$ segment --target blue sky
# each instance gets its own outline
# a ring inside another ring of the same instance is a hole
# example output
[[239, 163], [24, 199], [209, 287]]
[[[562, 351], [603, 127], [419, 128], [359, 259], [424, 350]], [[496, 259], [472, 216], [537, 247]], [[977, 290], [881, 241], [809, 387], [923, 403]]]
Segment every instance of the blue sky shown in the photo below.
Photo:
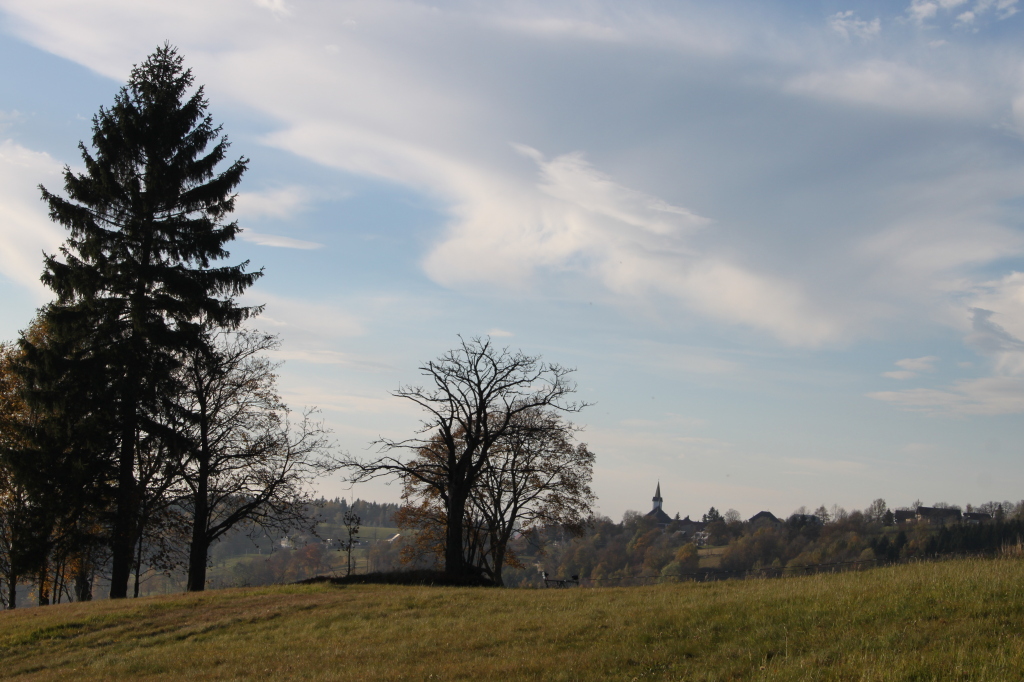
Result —
[[[258, 0], [143, 2], [136, 0], [0, 0], [0, 338], [13, 338], [48, 295], [38, 282], [42, 250], [55, 251], [64, 234], [47, 220], [36, 185], [60, 189], [60, 167], [79, 164], [76, 143], [89, 138], [91, 115], [110, 102], [132, 67], [166, 39], [180, 48], [239, 155], [253, 160], [238, 197], [238, 218], [246, 231], [231, 256], [267, 270], [245, 301], [267, 305], [258, 326], [282, 335], [280, 388], [292, 406], [319, 405], [341, 448], [362, 453], [376, 437], [408, 435], [419, 415], [388, 392], [417, 378], [417, 365], [476, 333], [575, 368], [581, 398], [596, 403], [577, 419], [598, 459], [594, 482], [601, 512], [618, 519], [625, 509], [645, 510], [660, 478], [667, 511], [698, 516], [710, 507], [787, 514], [802, 505], [862, 508], [880, 496], [893, 506], [941, 501], [961, 503], [1024, 498], [1024, 30], [1017, 0], [914, 0], [910, 2], [441, 2]], [[397, 487], [374, 484], [353, 491], [366, 498], [397, 500]], [[336, 479], [320, 487], [328, 495], [353, 495]]]

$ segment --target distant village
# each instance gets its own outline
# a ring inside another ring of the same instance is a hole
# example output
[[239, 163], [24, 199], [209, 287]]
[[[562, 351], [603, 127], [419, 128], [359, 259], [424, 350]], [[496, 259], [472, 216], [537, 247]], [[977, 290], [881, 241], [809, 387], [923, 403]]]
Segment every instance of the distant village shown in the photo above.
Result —
[[[917, 506], [912, 509], [885, 510], [879, 520], [883, 526], [906, 526], [910, 524], [927, 524], [935, 526], [945, 526], [951, 524], [968, 524], [975, 525], [995, 520], [991, 513], [976, 511], [963, 511], [956, 507], [937, 507]], [[678, 536], [689, 539], [699, 547], [705, 546], [710, 538], [710, 534], [706, 529], [709, 523], [713, 523], [717, 519], [693, 520], [688, 516], [680, 519], [677, 513], [675, 520], [663, 510], [663, 500], [658, 482], [652, 502], [652, 509], [644, 517], [653, 520], [659, 528], [666, 529], [671, 525]], [[824, 515], [804, 513], [794, 513], [784, 520], [779, 518], [769, 511], [761, 510], [745, 521], [745, 525], [752, 531], [762, 528], [780, 528], [788, 521], [800, 526], [811, 525], [823, 526], [827, 519]]]

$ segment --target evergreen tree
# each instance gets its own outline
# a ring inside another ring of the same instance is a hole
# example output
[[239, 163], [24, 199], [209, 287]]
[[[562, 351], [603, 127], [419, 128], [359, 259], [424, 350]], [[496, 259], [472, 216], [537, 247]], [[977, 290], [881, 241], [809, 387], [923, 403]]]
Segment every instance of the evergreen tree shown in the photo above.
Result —
[[128, 84], [119, 91], [111, 109], [101, 108], [93, 120], [92, 151], [80, 144], [85, 173], [64, 172], [66, 199], [41, 189], [52, 219], [71, 233], [61, 249], [62, 258], [47, 256], [42, 280], [58, 297], [48, 309], [47, 320], [57, 340], [74, 338], [87, 349], [80, 361], [104, 367], [110, 409], [116, 420], [117, 455], [111, 542], [111, 598], [125, 598], [138, 530], [137, 449], [139, 441], [165, 431], [158, 418], [161, 399], [175, 392], [174, 377], [180, 351], [204, 346], [203, 324], [235, 328], [256, 310], [238, 306], [234, 300], [263, 273], [245, 271], [248, 264], [214, 267], [210, 263], [229, 257], [224, 245], [238, 234], [238, 223], [225, 221], [234, 204], [234, 194], [249, 161], [242, 157], [219, 173], [216, 167], [225, 159], [229, 143], [207, 113], [208, 104], [201, 86], [189, 94], [194, 78], [173, 46], [165, 44], [133, 69]]

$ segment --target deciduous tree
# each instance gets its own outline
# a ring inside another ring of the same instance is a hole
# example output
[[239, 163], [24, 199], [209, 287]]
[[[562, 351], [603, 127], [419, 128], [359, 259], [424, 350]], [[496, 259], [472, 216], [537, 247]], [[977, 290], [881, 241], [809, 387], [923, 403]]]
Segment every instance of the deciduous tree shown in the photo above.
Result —
[[[539, 357], [495, 347], [489, 338], [473, 338], [422, 366], [419, 370], [429, 383], [425, 386], [401, 386], [393, 395], [414, 402], [427, 413], [418, 436], [404, 440], [380, 439], [383, 456], [368, 461], [352, 458], [345, 460], [354, 482], [382, 476], [395, 476], [416, 481], [431, 488], [443, 506], [446, 524], [444, 553], [446, 573], [455, 577], [477, 572], [466, 560], [464, 526], [472, 495], [491, 459], [495, 446], [515, 430], [520, 415], [534, 410], [548, 408], [566, 412], [580, 411], [586, 404], [568, 400], [577, 388], [570, 379], [571, 369], [545, 362]], [[425, 462], [418, 456], [423, 448], [436, 448], [438, 456]], [[402, 457], [401, 452], [412, 453], [411, 459]]]
[[205, 590], [209, 546], [235, 526], [256, 523], [262, 528], [288, 529], [300, 524], [313, 525], [309, 509], [314, 504], [308, 485], [314, 478], [335, 471], [338, 465], [328, 451], [327, 432], [308, 410], [295, 422], [276, 391], [274, 365], [262, 354], [278, 347], [277, 337], [244, 329], [234, 332], [218, 332], [212, 342], [189, 352], [180, 372], [181, 391], [177, 397], [178, 428], [187, 446], [181, 474], [182, 489], [177, 502], [185, 510], [191, 530], [187, 590]]

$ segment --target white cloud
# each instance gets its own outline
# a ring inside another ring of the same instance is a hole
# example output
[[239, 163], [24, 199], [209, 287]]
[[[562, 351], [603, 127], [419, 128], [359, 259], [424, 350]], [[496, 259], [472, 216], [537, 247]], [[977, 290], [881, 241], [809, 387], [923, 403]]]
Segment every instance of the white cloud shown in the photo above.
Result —
[[965, 341], [981, 353], [993, 359], [995, 372], [1004, 375], [1017, 376], [1024, 375], [1024, 341], [1016, 337], [992, 319], [995, 312], [979, 308], [972, 308], [972, 332]]
[[475, 193], [465, 196], [445, 240], [428, 255], [425, 269], [437, 281], [452, 286], [477, 282], [516, 284], [530, 280], [536, 270], [577, 271], [597, 278], [610, 292], [626, 298], [644, 298], [654, 295], [668, 296], [707, 316], [769, 332], [785, 342], [796, 345], [816, 345], [835, 339], [841, 326], [827, 315], [816, 312], [796, 284], [754, 272], [692, 247], [687, 237], [710, 221], [689, 210], [619, 184], [590, 165], [578, 152], [547, 160], [536, 150], [518, 147], [538, 164], [540, 196], [524, 187], [513, 196], [503, 196], [499, 190], [484, 197]]
[[851, 66], [844, 66], [837, 69], [811, 72], [790, 79], [784, 86], [788, 92], [829, 99], [834, 99], [876, 108], [903, 111], [931, 116], [975, 116], [983, 111], [981, 98], [968, 83], [946, 77], [939, 77], [925, 70], [900, 62], [875, 59]]
[[320, 342], [364, 335], [366, 330], [362, 322], [356, 317], [337, 305], [312, 302], [308, 299], [279, 296], [264, 291], [258, 286], [254, 289], [248, 290], [242, 298], [243, 304], [251, 306], [265, 305], [264, 312], [255, 319], [262, 326], [268, 327], [270, 331], [277, 332], [289, 331], [289, 339], [303, 338], [307, 340], [307, 349], [311, 346], [316, 347]]
[[62, 228], [49, 221], [45, 205], [41, 201], [37, 185], [41, 183], [58, 195], [63, 186], [62, 166], [48, 154], [31, 150], [9, 140], [0, 143], [0, 272], [13, 281], [31, 290], [40, 301], [49, 298], [49, 293], [39, 281], [43, 266], [43, 252], [55, 254], [66, 237]]
[[495, 328], [485, 333], [489, 336], [494, 337], [511, 337], [515, 335], [513, 333], [505, 330]]
[[[957, 13], [954, 21], [958, 25], [963, 26], [972, 24], [977, 17], [988, 12], [993, 12], [997, 20], [1002, 20], [1014, 15], [1018, 10], [1017, 6], [1018, 0], [976, 0], [972, 9]], [[930, 20], [939, 18], [939, 9], [947, 13], [968, 3], [968, 0], [913, 0], [906, 12], [910, 19], [918, 24], [923, 25]]]
[[909, 358], [900, 360], [895, 362], [897, 366], [903, 368], [900, 370], [884, 372], [882, 376], [889, 378], [900, 380], [905, 380], [916, 377], [921, 372], [929, 372], [934, 371], [934, 364], [939, 358], [935, 356], [925, 356], [918, 358]]
[[278, 16], [287, 16], [291, 14], [291, 9], [285, 0], [253, 0], [256, 6], [269, 10], [272, 13]]
[[24, 115], [15, 110], [7, 111], [0, 110], [0, 132], [4, 131], [14, 123], [23, 119]]
[[945, 389], [929, 389], [923, 388], [869, 393], [868, 397], [890, 403], [908, 410], [946, 415], [969, 416], [1015, 414], [1024, 412], [1024, 379], [1013, 377], [987, 377], [978, 379], [960, 381]]
[[298, 186], [289, 186], [258, 192], [243, 192], [236, 195], [235, 214], [239, 219], [268, 217], [282, 219], [290, 218], [307, 208], [311, 199], [310, 192], [305, 188]]
[[[994, 376], [959, 381], [948, 387], [935, 389], [922, 388], [870, 393], [869, 397], [896, 405], [909, 410], [943, 414], [966, 415], [998, 415], [1024, 412], [1024, 342], [993, 321], [994, 312], [974, 307], [972, 313], [972, 330], [965, 341], [980, 353], [992, 359]], [[936, 358], [930, 356], [902, 361], [907, 369], [930, 371]]]
[[242, 229], [239, 234], [241, 239], [260, 245], [265, 246], [306, 250], [321, 249], [324, 245], [320, 243], [300, 240], [284, 236], [258, 233], [248, 229]]
[[879, 18], [868, 21], [858, 19], [852, 10], [835, 13], [827, 19], [828, 26], [848, 40], [852, 35], [863, 40], [871, 40], [877, 37], [881, 31], [881, 22]]
[[[783, 231], [801, 212], [794, 195], [761, 189], [781, 167], [819, 167], [811, 152], [773, 151], [781, 166], [751, 157], [749, 167], [772, 167], [759, 181], [731, 184], [749, 170], [747, 161], [730, 160], [729, 144], [752, 119], [736, 118], [729, 136], [702, 141], [672, 141], [685, 126], [647, 117], [652, 104], [682, 87], [694, 53], [731, 58], [700, 63], [713, 66], [742, 100], [760, 87], [781, 87], [794, 94], [779, 121], [803, 110], [803, 95], [827, 99], [851, 122], [862, 107], [920, 117], [919, 121], [940, 116], [983, 118], [999, 106], [1002, 83], [971, 75], [1004, 72], [976, 59], [971, 69], [952, 69], [932, 53], [900, 52], [905, 61], [869, 60], [845, 46], [842, 58], [787, 27], [684, 6], [675, 12], [631, 11], [599, 3], [584, 9], [573, 3], [452, 3], [440, 8], [415, 2], [255, 3], [251, 0], [191, 1], [159, 4], [98, 0], [88, 6], [59, 0], [1, 1], [15, 19], [19, 37], [118, 79], [167, 35], [177, 36], [183, 53], [212, 97], [253, 110], [279, 126], [262, 141], [332, 168], [382, 178], [425, 193], [446, 207], [451, 221], [423, 259], [427, 274], [446, 287], [523, 287], [571, 280], [573, 292], [596, 287], [624, 306], [641, 305], [671, 318], [697, 314], [713, 321], [756, 329], [788, 344], [810, 346], [846, 341], [911, 300], [916, 305], [939, 289], [957, 296], [974, 281], [952, 284], [936, 261], [985, 263], [1020, 238], [991, 219], [935, 228], [927, 201], [853, 226], [860, 241], [873, 229], [883, 249], [861, 248], [855, 269], [835, 246]], [[298, 186], [238, 197], [241, 217], [287, 218], [304, 209], [311, 197]], [[851, 10], [835, 13], [820, 30], [865, 39], [881, 36], [882, 19], [864, 20]], [[630, 99], [639, 74], [649, 73], [651, 50], [666, 67], [664, 83]], [[313, 249], [317, 244], [280, 236], [246, 232], [258, 244]], [[846, 162], [835, 161], [815, 178], [834, 191]], [[951, 11], [959, 3], [914, 2], [921, 16]], [[507, 151], [508, 140], [525, 140], [533, 168]], [[860, 283], [880, 273], [890, 279], [868, 294]], [[747, 223], [722, 218], [739, 205]], [[750, 150], [776, 144], [768, 132]], [[530, 54], [537, 62], [510, 61], [509, 54]], [[620, 71], [599, 66], [612, 53]], [[473, 49], [472, 69], [460, 48]], [[820, 263], [816, 272], [799, 271], [807, 263]], [[776, 245], [761, 236], [779, 230]], [[628, 101], [636, 108], [612, 115]], [[708, 184], [693, 182], [707, 172]]]
[[936, 356], [923, 356], [925, 357], [903, 359], [895, 362], [896, 365], [906, 370], [914, 372], [929, 372], [934, 371], [934, 365], [940, 359]]
[[938, 8], [938, 4], [930, 0], [913, 0], [911, 4], [906, 10], [911, 19], [920, 24], [936, 16]]

